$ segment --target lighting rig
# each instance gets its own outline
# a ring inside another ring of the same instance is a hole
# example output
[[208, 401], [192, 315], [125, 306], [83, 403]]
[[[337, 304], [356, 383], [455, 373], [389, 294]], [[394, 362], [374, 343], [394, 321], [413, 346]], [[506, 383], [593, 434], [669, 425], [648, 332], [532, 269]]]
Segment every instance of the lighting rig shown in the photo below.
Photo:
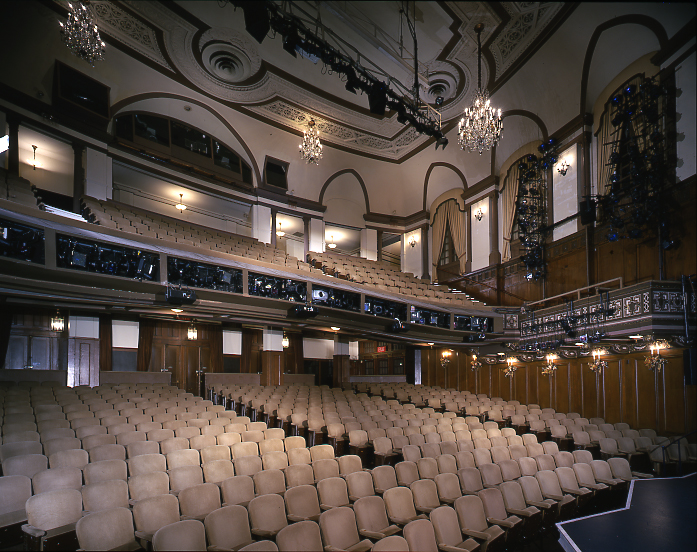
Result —
[[676, 247], [680, 244], [670, 229], [671, 213], [675, 207], [669, 185], [674, 180], [675, 158], [669, 147], [665, 104], [669, 101], [667, 90], [656, 77], [626, 84], [620, 92], [611, 98], [609, 116], [613, 129], [608, 143], [603, 144], [612, 148], [606, 166], [607, 193], [598, 196], [598, 202], [603, 219], [610, 224], [607, 235], [609, 242], [621, 239], [640, 239], [646, 232], [658, 228], [660, 251]]
[[[397, 94], [389, 85], [396, 80], [390, 77], [389, 82], [380, 81], [366, 68], [349, 56], [333, 47], [329, 43], [307, 27], [299, 17], [283, 11], [281, 6], [271, 1], [240, 1], [230, 0], [229, 4], [243, 9], [246, 31], [261, 44], [271, 30], [283, 37], [283, 49], [295, 58], [299, 51], [303, 56], [317, 58], [329, 68], [329, 72], [345, 76], [345, 90], [355, 94], [359, 90], [367, 95], [370, 112], [377, 115], [384, 115], [387, 108], [397, 113], [397, 121], [403, 124], [411, 124], [419, 133], [432, 137], [436, 140], [436, 150], [440, 145], [444, 150], [448, 141], [441, 129], [440, 114], [433, 108], [420, 102], [417, 84], [412, 92], [413, 99]], [[431, 112], [438, 114], [437, 119], [432, 116]], [[223, 5], [229, 2], [224, 0]]]
[[547, 231], [547, 183], [549, 170], [558, 160], [557, 152], [558, 144], [557, 139], [551, 138], [537, 147], [541, 155], [529, 154], [518, 166], [518, 178], [517, 213], [518, 231], [522, 246], [525, 251], [522, 258], [527, 270], [526, 276], [527, 280], [538, 280], [544, 277], [545, 273], [544, 244]]

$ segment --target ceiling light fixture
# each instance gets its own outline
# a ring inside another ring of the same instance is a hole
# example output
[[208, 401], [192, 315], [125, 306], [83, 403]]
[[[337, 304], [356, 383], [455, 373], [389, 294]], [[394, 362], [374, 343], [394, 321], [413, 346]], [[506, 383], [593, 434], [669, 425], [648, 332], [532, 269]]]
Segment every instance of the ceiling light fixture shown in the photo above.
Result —
[[61, 37], [73, 54], [93, 65], [95, 61], [103, 60], [105, 44], [101, 39], [94, 15], [88, 0], [74, 4], [68, 2], [69, 12], [66, 24], [59, 21]]
[[172, 308], [171, 311], [178, 314], [179, 313], [183, 312], [183, 309], [177, 308]]
[[278, 226], [278, 230], [276, 231], [276, 235], [279, 237], [283, 237], [285, 234], [284, 230], [283, 232], [282, 229], [282, 223], [279, 222]]
[[337, 246], [338, 245], [334, 242], [334, 238], [332, 234], [330, 243], [327, 244], [327, 247], [331, 249], [335, 249]]
[[175, 206], [176, 209], [180, 210], [180, 212], [183, 212], [184, 209], [185, 211], [187, 207], [184, 203], [183, 205], [183, 195], [184, 194], [180, 193], [180, 202], [176, 205]]
[[478, 151], [481, 156], [483, 151], [491, 149], [500, 139], [503, 128], [502, 118], [500, 108], [497, 113], [490, 105], [489, 93], [487, 89], [482, 89], [481, 80], [481, 34], [484, 28], [483, 24], [479, 23], [474, 29], [477, 34], [478, 52], [478, 88], [472, 106], [465, 109], [464, 114], [458, 125], [458, 142], [463, 150], [470, 152]]
[[331, 330], [336, 331], [340, 331], [341, 329], [340, 327], [332, 326], [331, 325]]
[[310, 119], [307, 129], [304, 132], [303, 142], [299, 146], [300, 154], [301, 158], [306, 160], [308, 164], [314, 164], [318, 165], [319, 161], [322, 157], [322, 145], [319, 138], [319, 134], [314, 119]]

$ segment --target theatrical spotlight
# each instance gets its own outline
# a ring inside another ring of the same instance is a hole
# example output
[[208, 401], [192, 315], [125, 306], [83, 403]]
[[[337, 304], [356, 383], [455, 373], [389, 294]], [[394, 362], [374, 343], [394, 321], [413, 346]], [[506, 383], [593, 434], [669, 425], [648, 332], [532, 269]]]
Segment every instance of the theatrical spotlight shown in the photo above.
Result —
[[442, 134], [439, 134], [441, 135], [437, 137], [436, 142], [435, 149], [438, 150], [438, 147], [441, 146], [443, 150], [445, 149], [448, 144], [449, 143], [447, 138]]
[[385, 83], [377, 81], [373, 84], [368, 93], [368, 96], [370, 112], [377, 115], [384, 115], [387, 102], [387, 94], [386, 96], [387, 87]]

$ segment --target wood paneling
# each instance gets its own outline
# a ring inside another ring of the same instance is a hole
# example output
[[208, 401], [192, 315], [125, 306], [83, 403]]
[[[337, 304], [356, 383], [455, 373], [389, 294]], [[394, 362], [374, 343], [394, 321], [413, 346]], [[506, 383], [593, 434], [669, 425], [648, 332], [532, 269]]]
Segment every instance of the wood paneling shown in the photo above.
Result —
[[[540, 373], [544, 363], [520, 363], [513, 378], [506, 378], [503, 374], [504, 364], [489, 365], [485, 363], [476, 373], [471, 370], [471, 361], [466, 349], [454, 353], [449, 369], [448, 382], [452, 387], [503, 399], [538, 404], [543, 408], [551, 407], [560, 412], [577, 412], [586, 418], [602, 417], [609, 423], [625, 422], [636, 428], [651, 428], [660, 432], [678, 434], [696, 429], [697, 385], [685, 386], [681, 349], [672, 349], [663, 353], [667, 361], [665, 370], [657, 376], [644, 365], [645, 353], [607, 356], [608, 367], [597, 376], [588, 367], [588, 359], [561, 359], [556, 361], [558, 368], [553, 376], [544, 376]], [[444, 371], [440, 365], [440, 350], [423, 348], [422, 353], [422, 381], [424, 385], [444, 385]]]
[[70, 338], [68, 341], [68, 385], [74, 386], [81, 385], [87, 385], [94, 386], [99, 384], [99, 340], [95, 339], [77, 338]]

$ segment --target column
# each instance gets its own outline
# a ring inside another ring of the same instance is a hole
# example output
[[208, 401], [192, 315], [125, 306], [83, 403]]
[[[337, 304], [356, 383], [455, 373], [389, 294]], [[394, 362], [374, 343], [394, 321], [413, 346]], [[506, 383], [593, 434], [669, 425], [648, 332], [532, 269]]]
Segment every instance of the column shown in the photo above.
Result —
[[489, 216], [490, 244], [489, 266], [500, 264], [501, 260], [501, 256], [499, 247], [498, 226], [498, 192], [496, 191], [489, 196], [489, 202], [488, 206]]
[[263, 243], [271, 243], [271, 208], [259, 204], [251, 206], [251, 214], [252, 237]]
[[310, 223], [311, 217], [303, 217], [304, 229], [304, 260], [307, 261], [307, 256], [310, 251], [309, 245], [310, 227]]
[[343, 384], [349, 382], [350, 370], [350, 359], [349, 342], [348, 338], [339, 335], [335, 335], [334, 340], [333, 373], [333, 387], [342, 387]]
[[309, 251], [323, 253], [325, 250], [325, 225], [323, 219], [311, 218], [309, 225]]
[[84, 194], [91, 197], [102, 200], [112, 199], [112, 159], [107, 156], [106, 152], [102, 152], [86, 147], [85, 183]]
[[472, 255], [472, 223], [471, 206], [467, 206], [465, 211], [466, 229], [466, 251], [467, 257], [465, 269], [466, 274], [472, 272], [472, 261], [471, 263]]
[[7, 165], [9, 175], [19, 177], [19, 152], [18, 133], [21, 120], [20, 116], [12, 112], [8, 112], [6, 118], [8, 128], [9, 146], [7, 153], [8, 164]]
[[422, 278], [428, 278], [430, 273], [429, 256], [429, 251], [431, 248], [431, 244], [429, 240], [429, 227], [428, 222], [422, 226], [421, 231], [421, 242], [422, 264]]
[[261, 381], [261, 385], [282, 385], [284, 369], [284, 355], [282, 343], [283, 333], [282, 329], [267, 328], [263, 330], [261, 360], [262, 368]]
[[271, 209], [271, 244], [275, 249], [277, 245], [277, 236], [276, 232], [277, 228], [277, 219], [276, 221], [277, 213], [277, 209]]
[[382, 253], [383, 235], [383, 231], [381, 230], [377, 230], [377, 259], [378, 261], [382, 261]]
[[377, 235], [377, 230], [373, 229], [362, 229], [360, 237], [360, 256], [369, 260], [378, 260], [378, 251], [379, 251]]
[[74, 167], [73, 190], [73, 212], [80, 213], [80, 201], [85, 192], [85, 174], [83, 162], [83, 155], [85, 151], [85, 147], [84, 144], [75, 142], [72, 146], [74, 153]]

